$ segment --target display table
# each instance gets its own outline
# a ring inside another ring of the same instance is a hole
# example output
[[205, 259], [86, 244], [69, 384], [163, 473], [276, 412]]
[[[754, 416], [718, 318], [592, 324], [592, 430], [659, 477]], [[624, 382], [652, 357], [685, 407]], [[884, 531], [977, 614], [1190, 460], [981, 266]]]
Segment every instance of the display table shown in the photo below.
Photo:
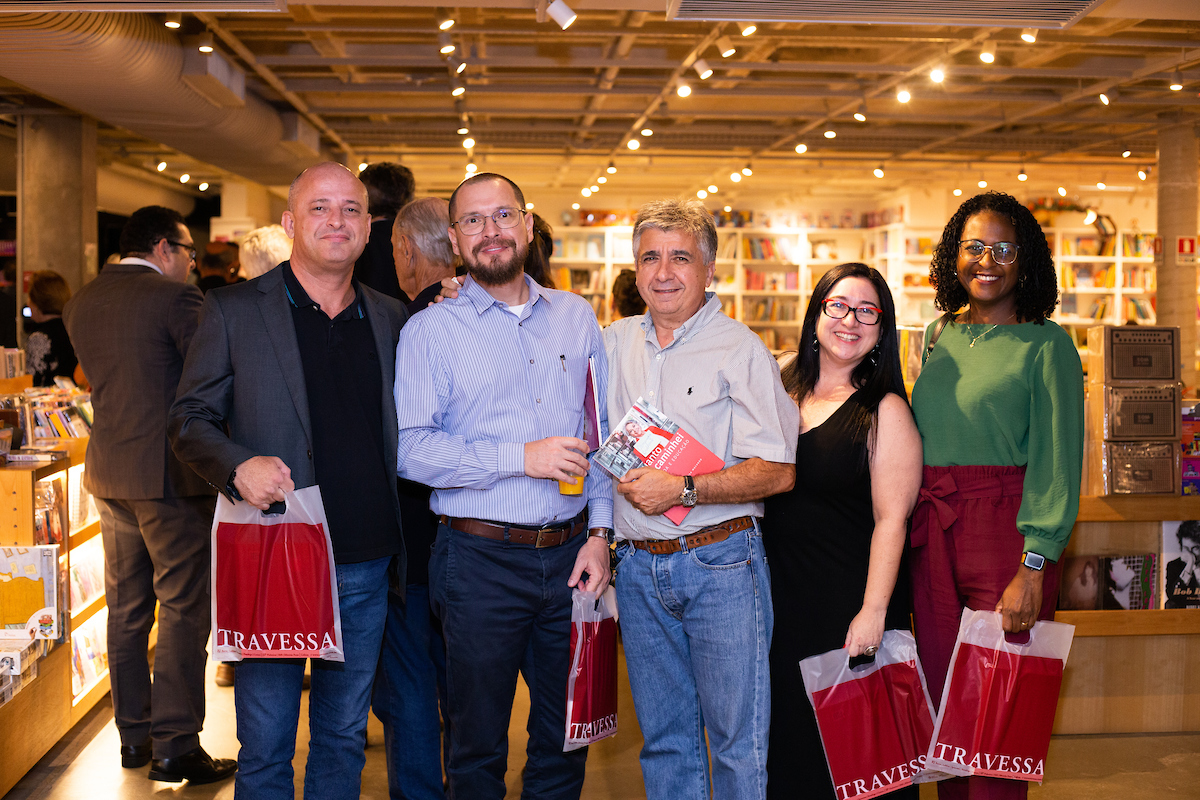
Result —
[[[1054, 730], [1058, 734], [1200, 731], [1200, 609], [1125, 611], [1059, 611], [1056, 620], [1076, 625], [1075, 637], [1064, 675]], [[1081, 497], [1080, 510], [1065, 556], [1109, 556], [1161, 552], [1162, 521], [1200, 519], [1200, 496], [1142, 496]]]

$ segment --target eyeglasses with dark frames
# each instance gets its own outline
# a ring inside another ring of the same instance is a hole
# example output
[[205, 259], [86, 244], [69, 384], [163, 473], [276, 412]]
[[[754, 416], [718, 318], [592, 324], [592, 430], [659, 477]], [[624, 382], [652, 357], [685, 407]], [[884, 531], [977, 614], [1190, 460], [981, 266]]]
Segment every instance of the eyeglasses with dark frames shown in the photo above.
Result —
[[175, 247], [183, 248], [189, 255], [190, 261], [195, 261], [196, 259], [197, 252], [193, 245], [179, 242], [167, 239], [167, 243]]
[[880, 323], [883, 311], [879, 307], [868, 306], [853, 307], [842, 301], [834, 299], [828, 299], [822, 302], [822, 310], [825, 315], [835, 319], [845, 319], [853, 311], [856, 320], [860, 323], [866, 325], [876, 325]]
[[980, 261], [985, 253], [990, 251], [994, 262], [1000, 265], [1010, 265], [1016, 260], [1019, 248], [1018, 244], [1011, 242], [997, 242], [992, 245], [988, 245], [978, 240], [963, 240], [959, 246], [960, 254], [972, 263]]
[[476, 235], [483, 230], [489, 217], [493, 220], [497, 227], [501, 229], [510, 229], [517, 226], [526, 212], [522, 209], [512, 208], [501, 208], [489, 215], [481, 214], [475, 214], [465, 215], [450, 225], [457, 226], [464, 235]]

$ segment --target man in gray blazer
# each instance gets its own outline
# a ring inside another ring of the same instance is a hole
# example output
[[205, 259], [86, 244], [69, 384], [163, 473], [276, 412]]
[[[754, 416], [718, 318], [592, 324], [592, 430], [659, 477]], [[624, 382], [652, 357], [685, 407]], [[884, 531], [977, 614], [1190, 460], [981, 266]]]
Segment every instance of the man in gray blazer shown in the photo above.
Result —
[[[194, 242], [178, 211], [152, 205], [135, 211], [120, 234], [121, 261], [106, 268], [67, 303], [62, 316], [80, 363], [91, 384], [95, 419], [86, 456], [85, 485], [96, 499], [101, 519], [108, 615], [108, 652], [115, 720], [120, 736], [123, 767], [137, 768], [154, 759], [149, 775], [156, 780], [204, 783], [227, 777], [238, 767], [233, 759], [210, 759], [198, 742], [206, 711], [203, 681], [209, 625], [210, 528], [215, 494], [211, 486], [173, 455], [167, 435], [167, 417], [197, 323], [202, 294], [184, 282], [195, 256]], [[157, 601], [159, 626], [152, 684], [147, 651]]]
[[[398, 425], [392, 395], [395, 346], [407, 314], [400, 303], [352, 280], [353, 266], [368, 238], [367, 192], [360, 181], [342, 165], [327, 162], [306, 170], [293, 182], [281, 224], [293, 240], [292, 259], [254, 280], [208, 293], [169, 422], [176, 455], [228, 495], [265, 511], [292, 489], [320, 485], [335, 556], [345, 662], [313, 661], [310, 698], [310, 744], [305, 779], [305, 796], [359, 797], [369, 699], [386, 618], [389, 565], [395, 563], [397, 584], [402, 587], [405, 565], [394, 469]], [[246, 658], [237, 665], [234, 689], [240, 751], [236, 796], [292, 799], [294, 753], [304, 662]]]

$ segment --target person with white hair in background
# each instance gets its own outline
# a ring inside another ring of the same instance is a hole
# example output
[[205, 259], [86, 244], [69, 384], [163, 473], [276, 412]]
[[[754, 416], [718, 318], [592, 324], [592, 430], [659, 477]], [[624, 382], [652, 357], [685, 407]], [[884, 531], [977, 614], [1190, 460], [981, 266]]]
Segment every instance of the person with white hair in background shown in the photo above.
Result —
[[275, 224], [255, 229], [246, 234], [240, 244], [239, 254], [244, 273], [247, 280], [255, 278], [269, 271], [290, 258], [292, 247], [292, 242], [281, 225]]

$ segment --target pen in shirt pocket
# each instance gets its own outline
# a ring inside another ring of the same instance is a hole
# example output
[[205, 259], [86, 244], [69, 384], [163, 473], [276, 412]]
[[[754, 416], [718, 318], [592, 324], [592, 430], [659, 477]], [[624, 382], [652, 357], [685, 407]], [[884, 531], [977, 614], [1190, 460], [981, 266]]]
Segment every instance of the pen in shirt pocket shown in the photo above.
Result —
[[565, 364], [565, 354], [561, 354], [563, 355], [560, 355], [560, 359], [564, 373], [566, 373], [567, 372]]

